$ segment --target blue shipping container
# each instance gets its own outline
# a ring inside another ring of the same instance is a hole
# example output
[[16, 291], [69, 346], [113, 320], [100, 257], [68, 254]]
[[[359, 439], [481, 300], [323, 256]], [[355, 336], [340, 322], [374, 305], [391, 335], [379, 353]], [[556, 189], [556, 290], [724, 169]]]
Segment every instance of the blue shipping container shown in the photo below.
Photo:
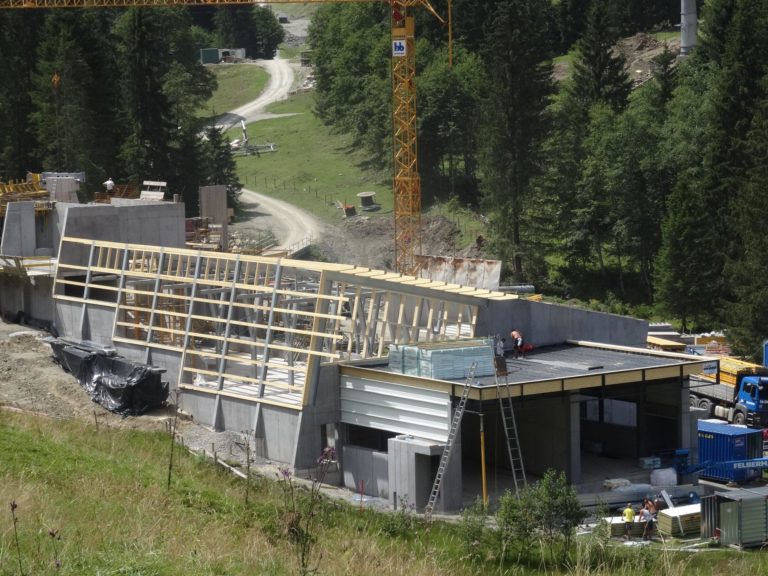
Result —
[[[762, 429], [752, 429], [719, 421], [709, 420], [698, 420], [698, 440], [699, 462], [703, 463], [707, 462], [746, 461], [762, 457]], [[761, 471], [752, 469], [735, 469], [731, 466], [714, 466], [704, 470], [700, 473], [701, 477], [720, 481], [741, 483], [750, 481], [761, 476]]]

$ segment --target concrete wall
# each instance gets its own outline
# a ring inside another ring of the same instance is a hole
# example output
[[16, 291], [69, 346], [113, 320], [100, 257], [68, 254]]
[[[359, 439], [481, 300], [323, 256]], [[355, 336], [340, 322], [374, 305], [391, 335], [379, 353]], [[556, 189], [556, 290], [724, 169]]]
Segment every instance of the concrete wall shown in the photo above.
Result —
[[262, 405], [257, 408], [259, 412], [256, 433], [257, 440], [261, 437], [263, 446], [258, 455], [262, 457], [290, 464], [297, 468], [303, 469], [312, 468], [316, 463], [316, 459], [321, 452], [319, 428], [310, 446], [304, 447], [305, 451], [313, 453], [315, 458], [310, 462], [301, 462], [297, 464], [294, 460], [297, 446], [297, 433], [301, 424], [301, 412], [275, 406]]
[[[388, 483], [390, 504], [400, 506], [400, 499], [406, 499], [408, 503], [413, 505], [422, 510], [428, 502], [438, 465], [444, 449], [444, 445], [418, 439], [408, 436], [400, 436], [388, 439]], [[439, 496], [434, 509], [440, 511], [459, 510], [462, 505], [462, 467], [460, 434], [458, 434], [448, 466], [444, 474]]]
[[295, 449], [291, 461], [296, 469], [314, 468], [324, 446], [324, 427], [328, 424], [338, 424], [340, 417], [339, 382], [339, 369], [337, 364], [323, 364], [320, 368], [317, 383], [315, 389], [310, 391], [311, 395], [309, 403], [301, 413], [299, 427], [294, 437]]
[[364, 494], [375, 497], [384, 498], [389, 498], [389, 467], [388, 454], [357, 446], [344, 446], [342, 450], [343, 472], [343, 484], [345, 488], [360, 493], [361, 482], [364, 482]]
[[125, 205], [93, 205], [71, 206], [67, 210], [64, 228], [66, 236], [80, 238], [181, 248], [185, 246], [184, 207], [183, 203], [159, 203], [145, 204], [133, 202]]
[[[26, 278], [4, 275], [0, 277], [0, 311], [4, 317], [13, 320], [17, 319], [41, 326], [54, 323], [54, 306], [51, 297], [53, 278], [45, 276], [34, 276]], [[18, 314], [23, 313], [23, 317]]]
[[522, 300], [513, 301], [488, 302], [488, 306], [479, 308], [476, 333], [481, 336], [500, 334], [508, 339], [509, 332], [513, 327], [522, 331], [525, 341], [537, 346], [560, 344], [567, 340], [583, 340], [620, 345], [645, 347], [648, 325], [647, 321], [616, 315], [586, 310], [560, 305]]
[[[571, 475], [571, 438], [573, 432], [571, 428], [571, 403], [568, 396], [558, 395], [549, 397], [527, 398], [522, 402], [515, 403], [514, 407], [522, 456], [526, 472], [540, 476], [550, 468], [566, 472], [567, 475]], [[500, 424], [498, 433], [503, 436], [504, 432]], [[577, 419], [575, 435], [579, 434]], [[504, 438], [499, 438], [498, 442], [505, 442]]]
[[112, 337], [114, 324], [115, 310], [111, 307], [94, 304], [87, 304], [85, 310], [85, 326], [83, 338], [102, 345], [108, 346], [112, 346]]
[[57, 203], [54, 209], [50, 211], [44, 216], [36, 216], [34, 209], [35, 202], [10, 202], [7, 206], [0, 249], [1, 254], [13, 256], [48, 256], [55, 257], [58, 251], [64, 217], [68, 208], [80, 204]]
[[7, 204], [2, 236], [0, 243], [0, 254], [12, 256], [34, 256], [37, 244], [36, 239], [35, 213], [34, 209], [35, 201], [21, 201], [19, 202], [11, 202]]

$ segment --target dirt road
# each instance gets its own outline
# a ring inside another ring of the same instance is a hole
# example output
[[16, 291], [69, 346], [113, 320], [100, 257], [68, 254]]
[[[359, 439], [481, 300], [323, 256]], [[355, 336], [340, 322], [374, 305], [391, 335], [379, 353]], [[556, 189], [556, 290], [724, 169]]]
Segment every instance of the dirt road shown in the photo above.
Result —
[[283, 249], [287, 250], [311, 237], [313, 242], [323, 236], [326, 231], [326, 226], [311, 214], [291, 204], [248, 189], [242, 189], [240, 198], [246, 217], [244, 221], [234, 224], [229, 228], [250, 236], [257, 235], [261, 232], [271, 231], [275, 236], [278, 242], [277, 249]]
[[[317, 218], [293, 205], [249, 189], [242, 189], [241, 200], [245, 214], [244, 221], [232, 224], [231, 229], [249, 237], [257, 236], [270, 231], [278, 241], [277, 249], [288, 249], [303, 242], [308, 238], [316, 240], [323, 234], [325, 227]], [[260, 60], [255, 64], [263, 67], [270, 75], [270, 79], [266, 87], [257, 99], [226, 113], [218, 119], [217, 126], [227, 129], [243, 120], [247, 123], [282, 116], [265, 112], [266, 107], [273, 103], [287, 98], [294, 83], [294, 71], [290, 62], [277, 56], [274, 60]]]
[[224, 114], [217, 119], [216, 127], [226, 130], [238, 124], [241, 120], [249, 123], [268, 118], [282, 117], [287, 115], [271, 114], [264, 111], [269, 104], [286, 99], [294, 83], [294, 71], [289, 61], [282, 59], [278, 55], [272, 60], [258, 60], [253, 64], [264, 68], [270, 76], [270, 80], [264, 90], [257, 99]]

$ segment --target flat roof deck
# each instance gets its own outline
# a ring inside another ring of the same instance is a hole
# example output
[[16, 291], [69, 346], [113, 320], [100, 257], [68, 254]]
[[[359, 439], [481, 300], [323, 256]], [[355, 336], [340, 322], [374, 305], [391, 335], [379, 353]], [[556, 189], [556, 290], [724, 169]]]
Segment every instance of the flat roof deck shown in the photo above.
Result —
[[[521, 358], [506, 356], [508, 375], [498, 377], [501, 384], [509, 383], [512, 396], [518, 396], [569, 391], [600, 386], [669, 379], [701, 372], [704, 364], [710, 362], [712, 358], [638, 348], [634, 348], [587, 342], [573, 342], [539, 348]], [[384, 361], [374, 362], [342, 364], [343, 373], [353, 374], [359, 369], [370, 377], [372, 372], [386, 372], [393, 381], [414, 386], [441, 389], [449, 386], [454, 389], [458, 383], [463, 386], [465, 379], [437, 380], [422, 376], [407, 375], [392, 371]], [[490, 393], [496, 386], [496, 377], [492, 376], [476, 377], [470, 398], [489, 399], [496, 396]]]
[[[552, 346], [535, 350], [524, 357], [516, 359], [512, 356], [505, 356], [508, 372], [507, 379], [511, 385], [539, 380], [566, 379], [582, 376], [611, 373], [629, 370], [645, 370], [663, 367], [686, 365], [701, 358], [677, 358], [666, 356], [661, 357], [652, 355], [653, 351], [643, 349], [633, 352], [565, 344], [558, 346]], [[478, 386], [495, 386], [495, 380], [493, 376], [478, 378]]]

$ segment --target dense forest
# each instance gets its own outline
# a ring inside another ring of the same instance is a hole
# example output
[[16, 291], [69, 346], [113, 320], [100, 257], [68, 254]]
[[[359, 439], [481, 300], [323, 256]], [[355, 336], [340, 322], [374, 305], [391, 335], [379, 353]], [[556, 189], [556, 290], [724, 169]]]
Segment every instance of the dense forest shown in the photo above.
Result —
[[[425, 10], [417, 10], [419, 162], [425, 204], [438, 200], [471, 206], [487, 218], [490, 246], [511, 280], [535, 283], [540, 290], [559, 297], [602, 300], [614, 311], [678, 319], [684, 329], [727, 328], [737, 351], [754, 357], [767, 334], [768, 298], [763, 296], [761, 273], [768, 268], [768, 249], [760, 229], [768, 209], [768, 68], [768, 3], [763, 0], [700, 0], [699, 46], [685, 59], [668, 50], [656, 59], [654, 79], [634, 87], [615, 42], [638, 32], [672, 28], [679, 23], [680, 0], [454, 0], [454, 65], [448, 66], [447, 29]], [[198, 185], [223, 181], [238, 187], [228, 143], [215, 130], [202, 139], [196, 112], [215, 88], [215, 79], [198, 62], [198, 48], [213, 45], [245, 46], [250, 57], [272, 57], [283, 32], [268, 8], [230, 7], [1, 12], [0, 26], [0, 180], [22, 178], [28, 170], [86, 170], [89, 181], [163, 179], [182, 195], [193, 213]], [[336, 130], [352, 134], [372, 166], [386, 169], [392, 161], [389, 16], [386, 4], [328, 4], [316, 11], [310, 31], [317, 78], [316, 113]], [[566, 80], [555, 80], [552, 64], [557, 56], [568, 59], [571, 72]], [[436, 11], [445, 14], [448, 0], [433, 0]]]
[[[624, 0], [454, 0], [454, 67], [448, 66], [446, 33], [425, 10], [417, 18], [419, 158], [424, 200], [454, 200], [477, 207], [489, 220], [489, 235], [495, 255], [503, 261], [510, 279], [534, 283], [541, 289], [560, 296], [615, 302], [615, 310], [650, 316], [655, 313], [680, 320], [683, 329], [727, 328], [738, 352], [757, 357], [761, 341], [768, 336], [768, 292], [760, 275], [768, 269], [768, 246], [760, 228], [768, 213], [768, 74], [768, 3], [763, 0], [705, 0], [700, 7], [699, 44], [686, 59], [668, 50], [656, 58], [654, 79], [634, 88], [624, 60], [615, 47], [618, 38], [679, 23], [680, 1]], [[318, 114], [339, 129], [353, 134], [374, 163], [386, 166], [390, 159], [387, 10], [383, 6], [327, 6], [317, 12], [309, 36], [317, 58]], [[557, 82], [553, 76], [553, 57], [572, 51], [570, 78]], [[440, 12], [447, 3], [434, 2]]]
[[211, 46], [244, 47], [249, 58], [273, 57], [284, 33], [272, 11], [261, 7], [236, 6], [213, 8], [181, 8], [0, 11], [0, 173], [0, 180], [23, 179], [28, 171], [86, 171], [90, 191], [109, 176], [119, 182], [168, 181], [170, 190], [183, 195], [189, 214], [196, 212], [199, 185], [226, 183], [232, 196], [239, 187], [228, 143], [217, 130], [208, 130], [206, 138], [200, 139], [201, 120], [195, 115], [216, 88], [215, 76], [200, 64], [199, 49]]

